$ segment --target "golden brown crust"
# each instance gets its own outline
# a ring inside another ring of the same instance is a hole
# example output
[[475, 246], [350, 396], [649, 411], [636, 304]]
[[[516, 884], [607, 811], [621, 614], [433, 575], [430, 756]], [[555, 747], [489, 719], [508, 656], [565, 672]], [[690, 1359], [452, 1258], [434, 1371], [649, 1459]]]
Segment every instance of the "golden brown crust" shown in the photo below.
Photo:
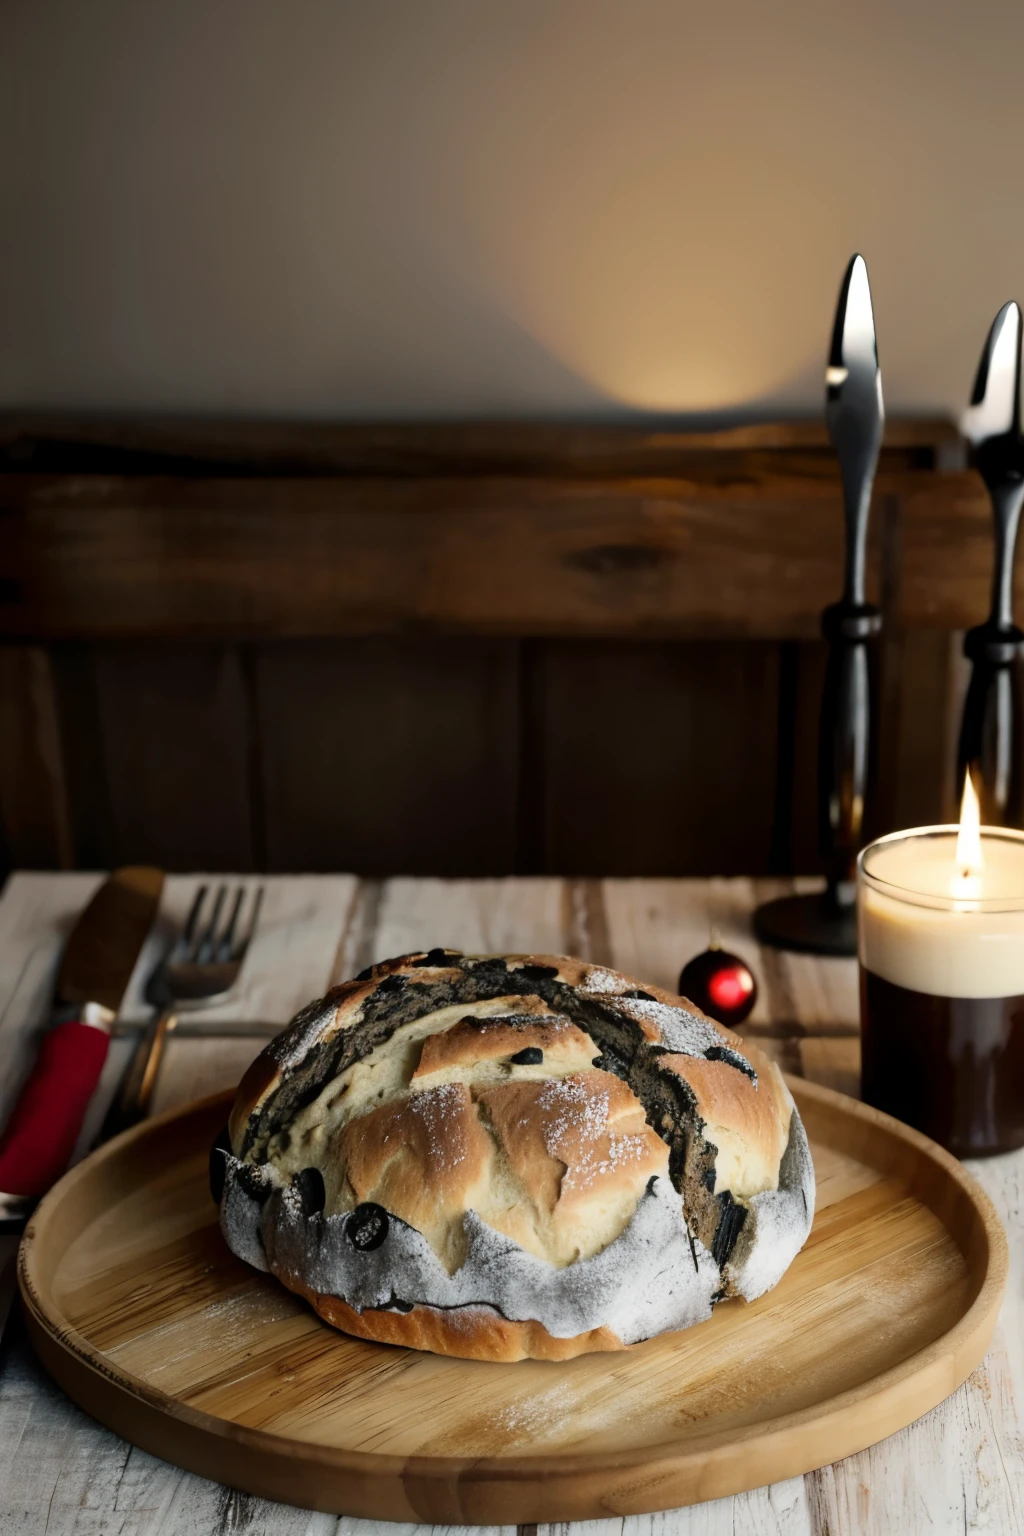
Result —
[[[792, 1112], [792, 1100], [777, 1063], [761, 1049], [750, 1042], [738, 1039], [738, 1047], [757, 1073], [759, 1086], [763, 1083], [767, 1095], [775, 1105], [774, 1119], [776, 1123], [765, 1131], [777, 1136], [781, 1125], [783, 1144], [778, 1154], [781, 1158]], [[763, 1112], [768, 1113], [766, 1101]]]
[[595, 1200], [603, 1205], [620, 1192], [636, 1196], [653, 1174], [667, 1172], [667, 1147], [648, 1125], [643, 1107], [626, 1083], [604, 1071], [593, 1070], [560, 1079], [509, 1082], [480, 1090], [479, 1096], [516, 1177], [539, 1211], [570, 1216], [573, 1209]]
[[[412, 1077], [413, 1083], [435, 1073], [474, 1065], [484, 1061], [510, 1058], [525, 1049], [540, 1049], [549, 1063], [564, 1061], [587, 1066], [597, 1053], [597, 1048], [587, 1035], [567, 1020], [555, 1018], [540, 1019], [535, 1023], [511, 1025], [500, 1015], [494, 1019], [468, 1017], [447, 1031], [429, 1036], [424, 1040], [418, 1065]], [[540, 999], [516, 998], [509, 1001], [517, 1013], [538, 1013], [546, 1007]]]
[[660, 1063], [687, 1083], [695, 1096], [697, 1110], [705, 1124], [705, 1136], [719, 1148], [717, 1189], [728, 1188], [739, 1198], [747, 1199], [777, 1184], [779, 1166], [788, 1139], [791, 1102], [775, 1063], [758, 1050], [742, 1044], [742, 1052], [757, 1074], [757, 1085], [725, 1061], [675, 1054], [663, 1056]]
[[281, 1277], [290, 1288], [303, 1296], [318, 1314], [333, 1326], [357, 1338], [456, 1357], [507, 1363], [528, 1359], [563, 1361], [585, 1353], [620, 1351], [626, 1347], [612, 1330], [603, 1326], [570, 1338], [556, 1338], [538, 1321], [511, 1321], [486, 1307], [469, 1307], [444, 1310], [418, 1304], [409, 1312], [367, 1309], [360, 1313], [339, 1298], [314, 1293], [293, 1276]]
[[706, 1122], [724, 1127], [742, 1136], [747, 1143], [762, 1150], [767, 1159], [779, 1162], [788, 1132], [788, 1115], [782, 1120], [772, 1064], [762, 1057], [756, 1090], [749, 1079], [725, 1062], [681, 1055], [665, 1055], [661, 1065], [672, 1070], [689, 1084], [696, 1096], [698, 1112]]
[[338, 1140], [338, 1153], [354, 1195], [353, 1204], [375, 1202], [424, 1234], [441, 1253], [445, 1252], [447, 1228], [460, 1222], [473, 1194], [486, 1180], [493, 1157], [493, 1145], [479, 1118], [467, 1088], [462, 1083], [449, 1083], [440, 1088], [423, 1090], [412, 1098], [392, 1102], [347, 1124]]

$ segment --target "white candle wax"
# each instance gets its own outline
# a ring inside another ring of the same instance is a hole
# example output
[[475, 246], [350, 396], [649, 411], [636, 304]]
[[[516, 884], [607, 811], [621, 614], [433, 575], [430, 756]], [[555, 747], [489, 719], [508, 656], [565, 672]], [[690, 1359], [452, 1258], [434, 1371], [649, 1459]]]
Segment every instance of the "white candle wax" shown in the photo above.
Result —
[[957, 857], [958, 827], [920, 828], [881, 839], [863, 852], [858, 883], [859, 960], [867, 970], [900, 987], [937, 996], [967, 998], [1024, 996], [1024, 834], [1006, 829], [981, 828], [981, 860], [966, 871]]

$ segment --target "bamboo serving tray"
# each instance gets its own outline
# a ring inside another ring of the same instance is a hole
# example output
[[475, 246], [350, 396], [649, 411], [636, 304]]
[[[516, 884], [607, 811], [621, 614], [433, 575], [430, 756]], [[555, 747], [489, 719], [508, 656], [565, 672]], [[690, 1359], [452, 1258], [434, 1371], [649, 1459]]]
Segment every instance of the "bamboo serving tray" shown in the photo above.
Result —
[[908, 1424], [955, 1390], [982, 1359], [998, 1313], [1007, 1273], [1007, 1242], [989, 1201], [954, 1159], [900, 1123], [825, 1088], [790, 1079], [811, 1140], [818, 1181], [818, 1210], [808, 1243], [778, 1287], [755, 1303], [726, 1302], [706, 1324], [614, 1354], [588, 1355], [566, 1363], [493, 1364], [455, 1360], [350, 1339], [326, 1326], [297, 1298], [231, 1256], [221, 1238], [207, 1187], [207, 1149], [226, 1119], [229, 1097], [219, 1096], [153, 1120], [109, 1144], [71, 1171], [42, 1202], [22, 1241], [20, 1283], [31, 1338], [47, 1370], [85, 1410], [136, 1444], [176, 1464], [255, 1494], [333, 1513], [424, 1523], [535, 1523], [649, 1512], [727, 1495], [810, 1470], [862, 1449]]

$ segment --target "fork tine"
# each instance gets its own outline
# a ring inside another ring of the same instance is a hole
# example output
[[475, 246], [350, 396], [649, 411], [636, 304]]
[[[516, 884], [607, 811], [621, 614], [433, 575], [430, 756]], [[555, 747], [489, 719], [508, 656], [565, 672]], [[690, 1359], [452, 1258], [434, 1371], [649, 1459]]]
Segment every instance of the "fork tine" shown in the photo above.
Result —
[[238, 943], [233, 958], [239, 961], [243, 959], [255, 932], [264, 894], [264, 887], [260, 886], [254, 891], [252, 908], [245, 931]]
[[239, 885], [236, 889], [227, 924], [219, 940], [217, 947], [217, 957], [222, 961], [229, 961], [232, 957], [232, 946], [239, 913], [244, 898], [245, 890], [244, 886]]
[[191, 947], [194, 933], [198, 923], [201, 910], [208, 891], [208, 886], [204, 883], [198, 887], [189, 910], [179, 943], [183, 950], [188, 951]]
[[190, 958], [194, 963], [205, 963], [211, 960], [217, 926], [227, 893], [227, 886], [222, 884], [216, 892], [209, 921], [199, 939], [194, 943]]

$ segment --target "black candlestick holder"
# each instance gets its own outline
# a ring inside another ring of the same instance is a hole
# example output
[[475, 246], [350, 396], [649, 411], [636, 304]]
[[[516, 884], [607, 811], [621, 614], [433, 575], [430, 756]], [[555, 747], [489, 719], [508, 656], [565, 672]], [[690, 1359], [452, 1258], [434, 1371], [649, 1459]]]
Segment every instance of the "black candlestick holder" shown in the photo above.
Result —
[[986, 340], [963, 428], [974, 446], [974, 461], [989, 491], [994, 517], [995, 549], [991, 610], [988, 619], [968, 632], [963, 647], [972, 668], [958, 742], [958, 794], [969, 771], [979, 798], [982, 824], [994, 826], [1024, 825], [1024, 764], [1022, 758], [1021, 656], [1024, 649], [1024, 634], [1013, 621], [1013, 574], [1015, 549], [1024, 498], [1024, 441], [1020, 428], [1021, 357], [1022, 328], [1020, 308], [1012, 302], [1001, 307]]
[[872, 641], [881, 628], [880, 610], [865, 601], [865, 550], [871, 494], [881, 443], [884, 416], [868, 275], [862, 256], [854, 256], [847, 270], [839, 297], [826, 380], [826, 418], [841, 468], [846, 524], [846, 559], [842, 599], [824, 610], [821, 625], [829, 650], [820, 721], [818, 766], [819, 844], [827, 882], [822, 893], [784, 897], [760, 906], [754, 914], [755, 931], [762, 941], [784, 948], [836, 956], [856, 953], [856, 859], [860, 848], [871, 779], [872, 727]]

